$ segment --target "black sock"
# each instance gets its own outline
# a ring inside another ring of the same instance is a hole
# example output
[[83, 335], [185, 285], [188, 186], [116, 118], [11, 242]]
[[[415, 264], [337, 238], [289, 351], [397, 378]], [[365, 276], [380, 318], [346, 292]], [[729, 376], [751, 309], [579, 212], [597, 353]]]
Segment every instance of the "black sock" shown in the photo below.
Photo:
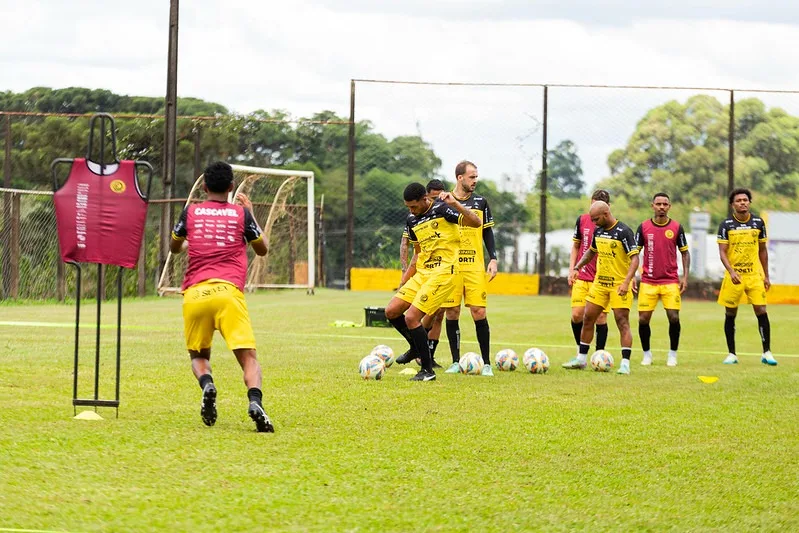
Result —
[[414, 348], [414, 344], [405, 320], [404, 314], [395, 318], [389, 319], [389, 321], [401, 335], [405, 338], [409, 345], [412, 351]]
[[622, 358], [629, 361], [631, 357], [631, 348], [624, 348], [623, 346], [622, 351]]
[[596, 337], [596, 350], [603, 350], [605, 349], [608, 333], [608, 327], [606, 323], [601, 325], [595, 325]]
[[262, 391], [258, 388], [253, 387], [248, 389], [247, 394], [249, 402], [256, 402], [261, 406], [262, 398]]
[[582, 321], [576, 323], [575, 322], [571, 322], [571, 326], [573, 334], [575, 341], [575, 342], [579, 347], [582, 327]]
[[487, 319], [482, 319], [475, 322], [475, 326], [476, 334], [484, 365], [490, 365], [490, 328]]
[[670, 350], [676, 352], [678, 349], [681, 329], [681, 325], [679, 321], [674, 322], [670, 322], [669, 325]]
[[737, 317], [725, 315], [724, 330], [728, 349], [728, 353], [735, 354], [735, 318]]
[[651, 328], [649, 323], [639, 323], [638, 328], [640, 343], [641, 341], [641, 349], [645, 352], [650, 351], [651, 347], [650, 338], [651, 340]]
[[432, 365], [432, 360], [429, 348], [427, 334], [424, 327], [420, 326], [410, 331], [416, 351], [417, 354], [421, 360], [421, 365], [422, 369], [429, 372], [433, 372]]
[[446, 319], [446, 331], [452, 357], [452, 361], [455, 363], [459, 362], [460, 346], [460, 339], [459, 320], [454, 320]]
[[205, 374], [199, 377], [199, 385], [201, 389], [204, 389], [206, 384], [209, 383], [213, 383], [213, 379], [211, 375], [212, 374]]
[[757, 315], [758, 322], [760, 335], [763, 348], [763, 352], [770, 351], [770, 322], [767, 313], [761, 315]]
[[431, 358], [434, 358], [435, 354], [435, 352], [439, 343], [439, 339], [430, 339], [428, 343], [430, 352], [431, 354]]

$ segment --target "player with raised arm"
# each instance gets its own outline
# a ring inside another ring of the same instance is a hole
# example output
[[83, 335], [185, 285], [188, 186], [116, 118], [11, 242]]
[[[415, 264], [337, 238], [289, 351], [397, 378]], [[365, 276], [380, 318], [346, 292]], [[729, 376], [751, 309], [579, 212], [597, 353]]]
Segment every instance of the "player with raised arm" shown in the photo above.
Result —
[[597, 256], [597, 273], [586, 300], [586, 304], [579, 351], [585, 360], [594, 334], [594, 323], [604, 308], [608, 306], [613, 310], [615, 321], [620, 333], [622, 359], [618, 374], [630, 374], [630, 362], [632, 342], [632, 335], [629, 322], [629, 313], [633, 299], [630, 286], [639, 264], [638, 250], [632, 230], [613, 216], [607, 203], [598, 200], [590, 207], [589, 214], [593, 223], [597, 226], [592, 240], [592, 244], [570, 273], [572, 283], [577, 279], [580, 269]]
[[[580, 270], [576, 279], [572, 282], [569, 276], [569, 283], [571, 290], [571, 327], [576, 345], [576, 356], [568, 362], [561, 364], [564, 369], [584, 369], [587, 363], [585, 356], [581, 356], [579, 349], [585, 309], [585, 298], [589, 292], [596, 273], [596, 257]], [[576, 264], [590, 247], [596, 227], [593, 223], [589, 214], [585, 213], [577, 218], [573, 238], [573, 245], [570, 255], [569, 272], [573, 270]], [[610, 308], [606, 306], [597, 318], [595, 327], [596, 331], [596, 350], [604, 350], [608, 335], [607, 316]], [[610, 206], [610, 195], [608, 191], [599, 188], [591, 195], [591, 203], [602, 200]]]
[[[486, 198], [475, 193], [478, 180], [478, 173], [476, 165], [469, 161], [461, 161], [455, 167], [456, 185], [453, 194], [460, 203], [478, 216], [482, 224], [477, 227], [461, 226], [460, 231], [460, 249], [458, 258], [459, 272], [455, 278], [455, 287], [450, 296], [442, 305], [446, 313], [446, 328], [452, 359], [452, 363], [445, 373], [459, 373], [460, 343], [459, 320], [462, 300], [469, 307], [475, 326], [476, 334], [484, 365], [481, 374], [485, 376], [493, 376], [490, 360], [490, 331], [486, 315], [487, 291], [487, 283], [495, 278], [497, 271], [497, 259], [493, 231], [494, 221]], [[484, 242], [488, 251], [489, 261], [486, 268], [484, 259], [483, 246]]]
[[741, 298], [745, 294], [757, 318], [763, 353], [760, 362], [772, 366], [778, 365], [770, 350], [770, 324], [767, 312], [766, 292], [770, 287], [768, 267], [767, 233], [764, 219], [751, 215], [750, 208], [752, 194], [749, 189], [737, 188], [729, 193], [729, 202], [733, 210], [733, 216], [720, 223], [717, 237], [720, 259], [726, 270], [718, 297], [718, 303], [725, 307], [725, 321], [724, 328], [728, 352], [723, 364], [738, 364], [735, 345], [735, 321]]
[[[418, 183], [411, 183], [404, 189], [404, 201], [410, 212], [406, 220], [406, 228], [410, 242], [414, 245], [416, 261], [407, 270], [402, 280], [403, 284], [384, 310], [386, 317], [407, 341], [413, 353], [420, 357], [422, 368], [412, 380], [417, 381], [433, 381], [436, 377], [432, 365], [427, 333], [420, 322], [424, 316], [437, 310], [453, 289], [453, 277], [458, 268], [457, 260], [460, 241], [459, 224], [478, 227], [483, 223], [472, 211], [463, 207], [450, 192], [442, 192], [436, 202], [427, 197], [425, 187]], [[397, 362], [401, 364], [407, 363], [410, 359], [401, 361], [398, 357]]]
[[170, 245], [171, 252], [177, 254], [188, 248], [188, 265], [182, 286], [183, 300], [184, 334], [194, 374], [202, 390], [201, 417], [206, 425], [213, 426], [217, 419], [216, 400], [217, 392], [211, 372], [210, 360], [213, 332], [218, 329], [242, 368], [249, 403], [248, 414], [255, 423], [258, 432], [273, 432], [274, 428], [262, 405], [262, 383], [261, 368], [257, 359], [255, 339], [243, 293], [247, 270], [247, 243], [251, 244], [256, 254], [263, 256], [267, 253], [267, 244], [259, 227], [252, 214], [252, 204], [246, 195], [239, 194], [236, 199], [241, 205], [228, 203], [227, 196], [234, 188], [232, 167], [221, 161], [210, 164], [204, 171], [204, 189], [207, 195], [207, 201], [186, 206], [173, 230]]
[[[659, 300], [662, 300], [669, 324], [670, 349], [668, 353], [666, 365], [670, 367], [676, 366], [681, 327], [679, 315], [681, 304], [681, 295], [687, 289], [690, 264], [690, 254], [683, 226], [668, 216], [671, 205], [668, 194], [661, 192], [654, 195], [652, 202], [654, 216], [640, 224], [636, 233], [636, 243], [643, 258], [641, 262], [643, 269], [640, 286], [638, 290], [639, 336], [643, 353], [642, 365], [647, 366], [653, 363], [650, 340], [651, 336], [650, 320]], [[683, 271], [682, 279], [678, 277], [677, 250], [681, 252]]]

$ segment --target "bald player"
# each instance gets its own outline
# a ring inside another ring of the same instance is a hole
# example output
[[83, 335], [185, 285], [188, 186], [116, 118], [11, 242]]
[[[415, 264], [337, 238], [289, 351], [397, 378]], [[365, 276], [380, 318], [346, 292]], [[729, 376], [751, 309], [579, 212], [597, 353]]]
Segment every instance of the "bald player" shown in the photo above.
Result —
[[604, 309], [609, 306], [612, 310], [620, 334], [622, 358], [618, 374], [630, 374], [630, 362], [632, 342], [632, 335], [629, 322], [629, 314], [633, 299], [631, 289], [631, 282], [639, 265], [639, 252], [633, 231], [613, 216], [608, 204], [602, 201], [593, 202], [589, 212], [591, 220], [597, 227], [593, 236], [591, 245], [570, 273], [570, 280], [573, 284], [582, 268], [597, 256], [597, 269], [596, 276], [587, 296], [578, 357], [585, 362], [594, 333], [594, 324]]

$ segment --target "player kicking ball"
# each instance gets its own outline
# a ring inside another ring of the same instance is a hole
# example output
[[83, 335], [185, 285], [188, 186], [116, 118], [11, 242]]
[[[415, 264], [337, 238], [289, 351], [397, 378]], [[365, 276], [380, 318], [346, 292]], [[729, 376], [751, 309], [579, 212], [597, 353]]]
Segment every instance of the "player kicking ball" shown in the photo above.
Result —
[[[432, 381], [437, 378], [433, 368], [427, 333], [421, 321], [425, 315], [435, 312], [450, 294], [454, 286], [453, 275], [457, 273], [460, 238], [459, 224], [480, 228], [482, 222], [476, 214], [463, 206], [448, 192], [442, 192], [435, 202], [428, 197], [424, 186], [418, 183], [410, 183], [403, 192], [405, 204], [409, 211], [406, 221], [406, 232], [415, 251], [412, 263], [403, 276], [402, 285], [385, 309], [385, 315], [398, 332], [406, 339], [412, 352], [420, 358], [422, 368], [411, 381]], [[406, 364], [412, 360], [410, 353], [404, 358], [398, 358], [397, 363]]]

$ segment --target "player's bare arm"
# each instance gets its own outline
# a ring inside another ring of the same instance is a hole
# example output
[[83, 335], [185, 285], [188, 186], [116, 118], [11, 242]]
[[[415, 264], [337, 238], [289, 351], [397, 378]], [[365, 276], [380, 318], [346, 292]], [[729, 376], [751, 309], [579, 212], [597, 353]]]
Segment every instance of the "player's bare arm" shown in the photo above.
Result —
[[188, 240], [180, 238], [176, 238], [172, 235], [170, 243], [170, 252], [174, 254], [179, 254], [187, 250], [188, 246]]
[[401, 270], [404, 274], [408, 267], [408, 238], [403, 235], [401, 239], [400, 252], [400, 262]]
[[625, 296], [629, 289], [631, 282], [634, 278], [640, 262], [639, 254], [634, 254], [631, 258], [631, 260], [625, 280], [623, 281], [617, 289], [617, 293], [621, 296]]
[[578, 263], [574, 266], [569, 275], [569, 284], [572, 285], [576, 280], [580, 270], [594, 258], [596, 254], [593, 250], [589, 248], [585, 253]]
[[768, 251], [767, 246], [765, 242], [760, 242], [758, 251], [759, 257], [760, 262], [763, 269], [764, 275], [764, 286], [766, 290], [769, 290], [771, 284], [770, 283], [768, 265]]
[[689, 250], [684, 250], [686, 251], [681, 251], [682, 256], [683, 274], [679, 287], [681, 294], [685, 292], [687, 288], [688, 284], [688, 277], [690, 269], [690, 254]]
[[719, 243], [719, 253], [720, 259], [724, 267], [728, 272], [730, 276], [732, 283], [737, 285], [741, 283], [741, 279], [740, 274], [737, 273], [731, 265], [728, 256], [728, 243]]
[[445, 202], [449, 206], [458, 211], [458, 213], [462, 215], [462, 225], [470, 227], [478, 228], [482, 226], [482, 222], [475, 212], [470, 209], [463, 206], [455, 197], [451, 192], [443, 192], [439, 194], [439, 199]]
[[575, 268], [578, 258], [580, 246], [580, 242], [575, 241], [572, 248], [570, 252], [569, 269], [570, 274], [568, 278], [568, 285], [572, 286], [574, 282], [572, 281], [571, 273]]
[[420, 246], [416, 243], [414, 246], [414, 254], [408, 267], [403, 273], [401, 280], [400, 286], [403, 286], [412, 276], [416, 274], [416, 264], [420, 250]]

